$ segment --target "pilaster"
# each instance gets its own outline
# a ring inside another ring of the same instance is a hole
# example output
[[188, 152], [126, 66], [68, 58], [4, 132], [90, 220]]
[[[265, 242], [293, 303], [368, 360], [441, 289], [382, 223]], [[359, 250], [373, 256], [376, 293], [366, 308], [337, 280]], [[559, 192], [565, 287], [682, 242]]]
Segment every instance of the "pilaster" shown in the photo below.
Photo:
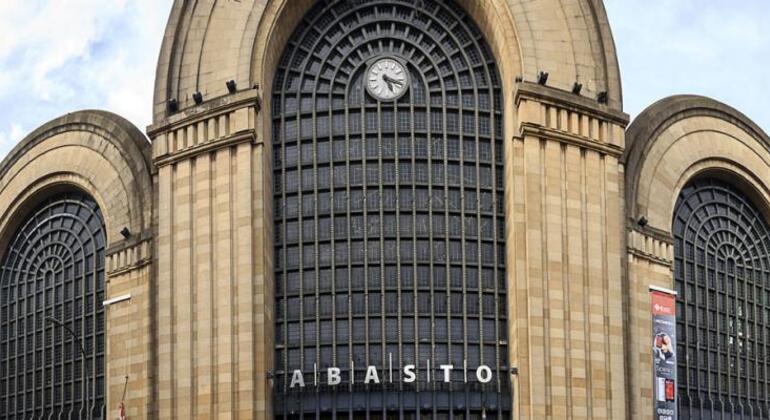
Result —
[[270, 177], [270, 154], [266, 153], [258, 125], [260, 108], [259, 90], [249, 89], [213, 99], [172, 116], [148, 130], [153, 140], [153, 161], [158, 169], [158, 204], [159, 220], [157, 244], [159, 257], [158, 296], [159, 418], [271, 418], [268, 372], [272, 367], [273, 342], [272, 251], [267, 188]]
[[520, 372], [514, 377], [516, 409], [522, 418], [625, 418], [626, 406], [623, 390], [625, 385], [622, 277], [623, 242], [622, 209], [623, 166], [618, 162], [624, 147], [624, 128], [628, 120], [626, 115], [588, 98], [533, 83], [520, 82], [514, 93], [516, 133], [506, 144], [506, 209], [509, 297], [509, 334], [512, 341], [510, 361]]

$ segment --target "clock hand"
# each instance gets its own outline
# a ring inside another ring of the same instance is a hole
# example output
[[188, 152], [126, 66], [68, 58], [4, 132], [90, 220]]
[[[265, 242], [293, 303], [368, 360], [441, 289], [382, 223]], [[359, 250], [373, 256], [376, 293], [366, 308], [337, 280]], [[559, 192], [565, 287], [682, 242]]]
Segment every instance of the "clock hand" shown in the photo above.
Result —
[[392, 78], [387, 75], [383, 75], [383, 80], [390, 84], [390, 83], [395, 84], [400, 87], [401, 86], [403, 85], [403, 82], [397, 80]]

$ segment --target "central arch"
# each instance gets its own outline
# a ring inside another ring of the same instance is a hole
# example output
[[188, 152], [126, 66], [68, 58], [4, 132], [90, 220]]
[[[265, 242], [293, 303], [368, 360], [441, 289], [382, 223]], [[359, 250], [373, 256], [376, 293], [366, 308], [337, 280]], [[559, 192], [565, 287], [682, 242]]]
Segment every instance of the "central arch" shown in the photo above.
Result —
[[[345, 413], [393, 414], [427, 412], [439, 416], [452, 413], [508, 416], [511, 404], [508, 376], [503, 202], [502, 103], [501, 85], [494, 57], [479, 29], [461, 7], [449, 1], [423, 1], [418, 9], [413, 1], [350, 2], [331, 0], [318, 2], [296, 28], [283, 53], [273, 83], [271, 114], [275, 216], [276, 340], [275, 377], [276, 414]], [[404, 95], [392, 101], [377, 100], [365, 88], [367, 69], [381, 57], [401, 62], [412, 80]], [[327, 368], [340, 368], [345, 382], [339, 395], [328, 383]], [[477, 380], [476, 368], [487, 365], [493, 373], [491, 382]], [[404, 382], [403, 366], [415, 365], [415, 382]], [[367, 383], [368, 366], [374, 366], [379, 383]], [[447, 383], [439, 365], [453, 365]]]
[[[293, 29], [313, 6], [315, 0], [251, 0], [240, 2], [194, 2], [175, 1], [166, 30], [157, 66], [154, 99], [154, 124], [162, 123], [169, 115], [168, 100], [175, 99], [181, 110], [195, 105], [192, 96], [193, 92], [201, 92], [206, 100], [227, 94], [226, 81], [235, 80], [239, 89], [248, 89], [256, 85], [265, 90], [271, 86], [277, 63]], [[518, 75], [529, 81], [535, 80], [540, 70], [550, 72], [549, 85], [569, 91], [576, 81], [583, 84], [585, 97], [594, 97], [598, 92], [607, 91], [610, 108], [622, 109], [620, 74], [613, 40], [603, 3], [589, 0], [545, 0], [534, 2], [523, 0], [457, 0], [457, 4], [477, 23], [497, 58], [504, 92], [513, 92]], [[505, 94], [505, 101], [512, 101], [511, 95]], [[512, 102], [506, 102], [506, 109], [512, 109]], [[513, 128], [506, 120], [506, 127]]]

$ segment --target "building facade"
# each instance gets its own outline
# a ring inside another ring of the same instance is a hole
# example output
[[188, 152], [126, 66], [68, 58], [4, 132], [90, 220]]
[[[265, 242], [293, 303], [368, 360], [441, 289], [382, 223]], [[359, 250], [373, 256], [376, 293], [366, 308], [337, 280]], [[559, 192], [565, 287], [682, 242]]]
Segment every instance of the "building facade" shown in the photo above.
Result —
[[[699, 96], [671, 96], [651, 105], [631, 123], [623, 110], [619, 67], [606, 14], [599, 0], [305, 0], [177, 1], [173, 4], [157, 65], [153, 124], [143, 133], [120, 116], [102, 111], [77, 111], [53, 120], [28, 135], [0, 164], [0, 418], [218, 418], [522, 418], [659, 418], [658, 401], [673, 403], [680, 418], [770, 418], [768, 355], [770, 351], [770, 138], [754, 123], [730, 106]], [[674, 330], [664, 337], [653, 328], [650, 289], [676, 291]], [[675, 354], [674, 381], [660, 389], [655, 365]]]

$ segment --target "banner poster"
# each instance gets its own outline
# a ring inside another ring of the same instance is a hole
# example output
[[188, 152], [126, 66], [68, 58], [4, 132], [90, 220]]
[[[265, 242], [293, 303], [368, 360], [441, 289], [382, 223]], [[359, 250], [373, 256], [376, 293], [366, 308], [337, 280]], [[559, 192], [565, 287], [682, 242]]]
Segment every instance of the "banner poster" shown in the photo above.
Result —
[[654, 420], [673, 420], [677, 418], [677, 386], [676, 381], [677, 377], [676, 360], [676, 292], [663, 289], [650, 287], [652, 322], [652, 340], [653, 360]]

